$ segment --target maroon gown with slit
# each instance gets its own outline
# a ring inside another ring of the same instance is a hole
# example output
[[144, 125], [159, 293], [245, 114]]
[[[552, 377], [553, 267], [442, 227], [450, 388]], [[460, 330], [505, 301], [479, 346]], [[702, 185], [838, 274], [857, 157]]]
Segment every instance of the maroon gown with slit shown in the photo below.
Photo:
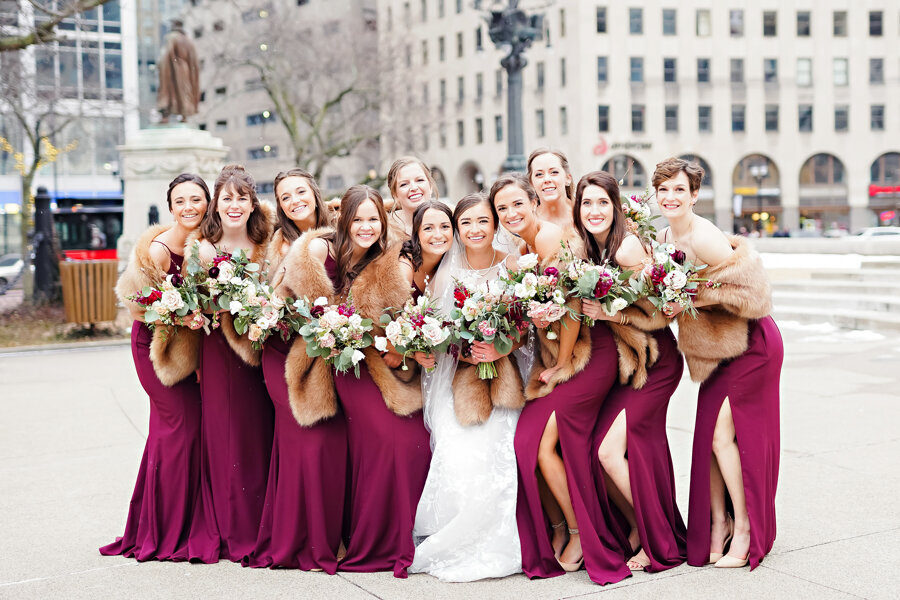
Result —
[[571, 379], [556, 386], [550, 394], [526, 403], [518, 422], [514, 441], [519, 481], [517, 505], [517, 521], [522, 553], [523, 571], [529, 578], [558, 576], [564, 573], [556, 560], [551, 543], [550, 525], [541, 505], [537, 476], [539, 444], [549, 418], [555, 411], [562, 459], [565, 466], [568, 488], [578, 525], [586, 569], [592, 581], [601, 584], [617, 582], [629, 576], [616, 536], [608, 525], [608, 516], [597, 493], [592, 457], [596, 458], [593, 443], [593, 433], [598, 413], [617, 377], [618, 363], [617, 348], [610, 329], [602, 321], [591, 328], [592, 351], [590, 361], [585, 368]]
[[[150, 409], [148, 435], [129, 508], [124, 534], [114, 542], [99, 549], [102, 555], [121, 555], [141, 561], [158, 560], [216, 562], [219, 549], [200, 535], [191, 535], [192, 523], [204, 517], [198, 509], [200, 500], [200, 429], [201, 413], [200, 388], [193, 374], [170, 387], [163, 385], [157, 376], [150, 358], [151, 331], [145, 323], [135, 320], [132, 326], [131, 343], [133, 359], [140, 383], [149, 397]], [[179, 273], [184, 257], [170, 252], [169, 274]]]
[[273, 407], [268, 395], [261, 368], [248, 365], [233, 350], [220, 329], [215, 329], [203, 339], [201, 362], [201, 394], [203, 410], [201, 424], [201, 491], [208, 529], [204, 534], [218, 538], [221, 558], [238, 562], [252, 552], [256, 543], [266, 492], [272, 446], [274, 423]]
[[[641, 544], [650, 561], [645, 570], [649, 572], [662, 571], [679, 565], [686, 560], [686, 529], [676, 502], [673, 466], [666, 431], [666, 420], [669, 401], [680, 381], [683, 370], [683, 359], [671, 330], [665, 328], [652, 333], [658, 344], [659, 358], [648, 371], [647, 381], [641, 389], [635, 389], [629, 385], [615, 384], [600, 412], [594, 436], [594, 466], [598, 471], [598, 494], [606, 497], [606, 489], [602, 486], [604, 474], [597, 455], [601, 443], [616, 417], [624, 410], [626, 414], [626, 444], [631, 493], [633, 498], [636, 522]], [[616, 534], [624, 556], [629, 558], [634, 554], [628, 541], [629, 525], [610, 500], [608, 504], [612, 512], [611, 526]]]
[[370, 376], [366, 363], [361, 361], [359, 379], [351, 372], [335, 374], [336, 389], [347, 419], [350, 465], [348, 536], [347, 556], [339, 565], [339, 571], [359, 572], [392, 571], [395, 577], [405, 578], [414, 556], [415, 547], [412, 534], [417, 506], [426, 481], [431, 457], [430, 436], [425, 427], [421, 410], [407, 417], [396, 415], [386, 406], [380, 390]]
[[[688, 563], [694, 566], [706, 565], [709, 557], [711, 532], [710, 491], [710, 466], [715, 425], [724, 400], [729, 398], [740, 456], [743, 486], [750, 523], [750, 543], [749, 562], [752, 570], [772, 548], [776, 533], [775, 501], [780, 455], [780, 378], [784, 352], [781, 335], [772, 317], [748, 321], [748, 349], [738, 357], [721, 363], [700, 388], [693, 443], [687, 537]], [[725, 498], [730, 511], [730, 499]]]
[[[320, 569], [333, 575], [337, 568], [337, 553], [341, 542], [347, 470], [347, 425], [342, 413], [309, 427], [300, 426], [293, 416], [285, 376], [285, 362], [292, 343], [304, 344], [303, 340], [294, 338], [285, 342], [277, 334], [266, 341], [262, 355], [262, 366], [269, 395], [274, 406], [275, 426], [267, 492], [255, 550], [241, 562], [244, 566], [298, 568], [303, 570]], [[331, 279], [335, 277], [336, 265], [330, 255], [324, 266]]]

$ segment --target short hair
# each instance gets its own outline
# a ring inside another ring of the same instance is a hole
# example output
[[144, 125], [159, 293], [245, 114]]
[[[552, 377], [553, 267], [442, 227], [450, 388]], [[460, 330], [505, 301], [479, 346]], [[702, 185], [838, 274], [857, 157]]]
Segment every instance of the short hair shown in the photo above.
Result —
[[698, 163], [675, 157], [671, 157], [657, 164], [651, 180], [653, 188], [656, 189], [663, 182], [672, 179], [677, 176], [679, 172], [684, 172], [689, 181], [689, 187], [692, 194], [699, 190], [703, 178], [705, 173], [703, 168]]

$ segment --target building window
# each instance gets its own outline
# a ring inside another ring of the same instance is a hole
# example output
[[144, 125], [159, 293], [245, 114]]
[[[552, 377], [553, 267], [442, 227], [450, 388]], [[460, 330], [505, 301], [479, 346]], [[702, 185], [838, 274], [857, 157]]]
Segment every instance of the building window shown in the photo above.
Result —
[[797, 37], [809, 37], [811, 34], [811, 15], [809, 11], [797, 11]]
[[732, 132], [745, 132], [745, 105], [741, 104], [742, 105], [732, 105]]
[[879, 37], [883, 35], [883, 11], [869, 11], [869, 34], [873, 37]]
[[849, 107], [845, 104], [840, 106], [836, 106], [834, 115], [835, 123], [834, 127], [836, 132], [846, 132], [849, 128]]
[[446, 148], [447, 144], [447, 127], [445, 123], [441, 123], [439, 126], [439, 144], [441, 148]]
[[247, 126], [252, 126], [261, 125], [266, 123], [275, 121], [275, 115], [269, 109], [258, 113], [247, 115], [246, 120]]
[[217, 120], [215, 123], [215, 130], [220, 131], [228, 130], [227, 129], [227, 120]]
[[709, 37], [711, 34], [711, 15], [709, 9], [698, 9], [696, 12], [696, 33], [697, 37]]
[[730, 66], [730, 80], [732, 84], [740, 84], [744, 83], [744, 63], [743, 59], [731, 59]]
[[445, 16], [445, 1], [443, 0], [438, 0], [438, 18], [444, 18]]
[[544, 109], [537, 109], [535, 114], [536, 122], [536, 127], [537, 137], [541, 138], [545, 136], [545, 124]]
[[421, 0], [420, 5], [421, 19], [422, 23], [427, 21], [427, 6], [428, 0]]
[[500, 98], [503, 93], [503, 69], [497, 69], [495, 72], [495, 97]]
[[566, 60], [565, 56], [560, 59], [560, 87], [565, 88], [567, 83]]
[[607, 11], [606, 7], [597, 7], [596, 12], [596, 23], [597, 33], [607, 33]]
[[847, 23], [847, 11], [833, 11], [833, 35], [836, 37], [846, 37], [848, 28]]
[[741, 9], [732, 9], [729, 12], [730, 36], [735, 37], [742, 37], [744, 34], [744, 11]]
[[678, 132], [678, 105], [665, 105], [665, 128], [666, 132]]
[[439, 61], [444, 63], [446, 56], [445, 39], [442, 35], [438, 39]]
[[447, 88], [445, 79], [441, 79], [439, 83], [439, 106], [444, 107], [447, 101]]
[[412, 68], [412, 50], [411, 45], [407, 44], [405, 47], [405, 60], [407, 69]]
[[458, 86], [458, 94], [457, 103], [461, 105], [464, 101], [465, 93], [464, 76], [459, 76], [457, 80]]
[[849, 82], [848, 59], [844, 58], [835, 58], [833, 61], [833, 77], [834, 85], [840, 87], [847, 86]]
[[712, 106], [698, 106], [698, 130], [701, 132], [712, 132]]
[[777, 83], [777, 59], [763, 59], [764, 63], [764, 81], [767, 83]]
[[476, 73], [476, 92], [475, 99], [479, 102], [483, 99], [484, 93], [484, 78], [482, 73]]
[[798, 110], [798, 128], [800, 132], [811, 132], [813, 129], [813, 109], [812, 105], [799, 105]]
[[503, 119], [501, 115], [496, 115], [494, 119], [495, 127], [495, 142], [503, 142]]
[[475, 119], [475, 130], [476, 144], [482, 144], [484, 140], [483, 139], [483, 119], [479, 117]]
[[456, 35], [457, 47], [457, 57], [459, 58], [463, 57], [464, 53], [463, 40], [463, 33], [459, 31]]
[[563, 39], [566, 35], [566, 20], [565, 18], [566, 14], [564, 8], [560, 8], [559, 13], [560, 26], [560, 30], [559, 37]]
[[765, 108], [765, 132], [778, 132], [779, 108], [777, 104], [767, 104]]
[[536, 86], [538, 91], [543, 91], [544, 87], [545, 77], [545, 65], [543, 61], [536, 62]]
[[459, 14], [462, 12], [463, 8], [463, 0], [456, 0], [456, 13]]
[[597, 60], [597, 78], [599, 84], [606, 84], [608, 81], [608, 60], [606, 56], [599, 56]]
[[697, 79], [698, 83], [710, 83], [710, 58], [697, 58]]
[[462, 147], [465, 143], [465, 139], [464, 122], [461, 120], [457, 120], [457, 136], [458, 146]]
[[483, 32], [482, 27], [478, 27], [475, 31], [475, 51], [478, 52], [483, 51]]
[[422, 40], [421, 44], [421, 48], [422, 62], [423, 66], [427, 66], [428, 62], [428, 43], [427, 38], [426, 40]]
[[668, 83], [673, 83], [677, 81], [677, 64], [675, 58], [664, 58], [664, 81]]
[[428, 106], [429, 102], [429, 86], [428, 82], [425, 82], [422, 87], [423, 93], [423, 106]]
[[882, 58], [870, 58], [870, 84], [884, 84], [884, 62]]
[[764, 11], [763, 16], [763, 35], [766, 37], [775, 37], [777, 34], [777, 15], [776, 11]]
[[269, 159], [278, 158], [278, 147], [276, 146], [265, 145], [263, 146], [248, 149], [248, 159], [252, 160]]
[[662, 18], [663, 26], [662, 31], [663, 35], [672, 36], [676, 35], [676, 9], [663, 9], [662, 14]]
[[643, 83], [643, 58], [637, 57], [632, 57], [630, 60], [630, 79], [631, 83]]
[[884, 115], [885, 109], [884, 105], [871, 105], [871, 115], [870, 122], [872, 131], [884, 131], [885, 127], [884, 122]]
[[599, 105], [598, 108], [598, 132], [609, 132], [609, 105]]
[[641, 104], [632, 104], [631, 110], [632, 130], [634, 132], [644, 132], [644, 123], [645, 105]]
[[642, 8], [629, 8], [629, 25], [630, 33], [633, 34], [638, 35], [643, 33], [643, 29]]
[[797, 85], [800, 87], [808, 87], [812, 86], [812, 59], [806, 58], [799, 58], [797, 62]]

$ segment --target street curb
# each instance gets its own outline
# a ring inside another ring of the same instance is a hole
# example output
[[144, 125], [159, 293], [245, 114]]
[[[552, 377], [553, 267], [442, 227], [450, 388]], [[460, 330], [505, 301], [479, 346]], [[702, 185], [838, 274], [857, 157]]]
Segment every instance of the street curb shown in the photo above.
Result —
[[108, 347], [117, 347], [131, 344], [130, 338], [112, 339], [108, 340], [80, 342], [72, 342], [53, 344], [18, 346], [0, 348], [0, 356], [16, 354], [26, 354], [48, 352], [100, 349]]

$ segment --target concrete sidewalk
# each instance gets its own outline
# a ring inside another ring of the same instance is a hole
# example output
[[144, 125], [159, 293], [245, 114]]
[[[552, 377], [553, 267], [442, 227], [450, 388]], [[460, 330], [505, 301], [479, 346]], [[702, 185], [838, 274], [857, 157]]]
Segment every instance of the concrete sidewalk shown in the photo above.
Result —
[[[782, 458], [778, 498], [779, 531], [774, 550], [754, 573], [682, 566], [657, 575], [638, 574], [619, 584], [603, 587], [591, 583], [584, 571], [548, 580], [529, 581], [523, 575], [467, 584], [445, 584], [422, 574], [398, 581], [389, 574], [328, 574], [244, 569], [230, 562], [213, 565], [143, 563], [117, 557], [101, 557], [96, 549], [121, 534], [146, 435], [148, 404], [134, 371], [128, 346], [0, 354], [0, 598], [422, 598], [515, 598], [519, 600], [558, 598], [896, 598], [900, 581], [900, 514], [895, 503], [900, 485], [900, 337], [782, 323], [786, 344], [786, 361], [782, 384]], [[669, 430], [681, 508], [686, 512], [691, 436], [697, 388], [685, 380], [670, 405]]]

